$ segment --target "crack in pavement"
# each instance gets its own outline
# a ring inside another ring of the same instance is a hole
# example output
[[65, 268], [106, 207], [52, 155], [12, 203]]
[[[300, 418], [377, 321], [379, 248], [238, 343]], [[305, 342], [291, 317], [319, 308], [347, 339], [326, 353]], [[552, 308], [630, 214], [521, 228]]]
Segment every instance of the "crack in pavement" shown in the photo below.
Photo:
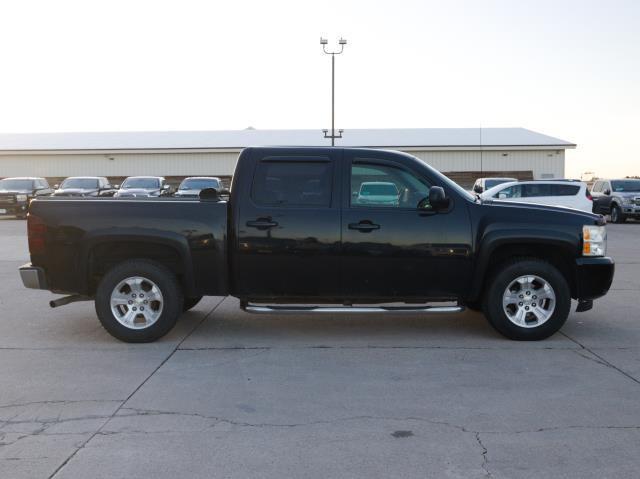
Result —
[[[604, 358], [572, 337], [561, 331], [559, 333], [575, 343], [583, 350], [589, 352], [595, 358], [580, 354], [579, 355], [584, 358], [590, 360], [606, 367], [614, 370], [636, 383], [640, 385], [640, 380], [632, 375], [628, 373]], [[576, 350], [572, 350], [576, 352]]]
[[95, 432], [78, 447], [49, 475], [48, 479], [54, 478], [69, 462], [80, 451], [95, 437], [96, 437], [112, 418], [116, 416], [118, 413], [131, 397], [137, 393], [175, 353], [179, 348], [183, 342], [187, 340], [216, 310], [224, 301], [220, 301], [198, 322], [194, 326], [173, 349], [147, 377], [139, 384], [104, 422], [100, 426]]
[[481, 447], [482, 451], [482, 456], [483, 460], [482, 464], [482, 468], [485, 472], [486, 477], [492, 477], [492, 475], [488, 468], [488, 459], [487, 455], [488, 451], [486, 446], [483, 443], [480, 437], [480, 433], [476, 431], [475, 436], [475, 438], [479, 446]]

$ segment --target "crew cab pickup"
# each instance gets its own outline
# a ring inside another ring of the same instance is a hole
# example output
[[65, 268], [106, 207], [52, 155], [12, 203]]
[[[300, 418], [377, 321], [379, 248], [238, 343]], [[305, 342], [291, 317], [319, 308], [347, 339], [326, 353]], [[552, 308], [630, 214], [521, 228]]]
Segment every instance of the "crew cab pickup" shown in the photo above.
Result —
[[[214, 189], [203, 190], [198, 198], [90, 198], [36, 198], [31, 202], [28, 220], [28, 235], [31, 263], [19, 268], [25, 286], [70, 295], [51, 302], [54, 307], [78, 300], [94, 300], [98, 318], [109, 333], [126, 342], [148, 342], [161, 337], [172, 328], [183, 311], [193, 307], [203, 295], [231, 295], [239, 298], [242, 309], [254, 313], [361, 313], [386, 312], [394, 314], [458, 313], [466, 307], [483, 312], [493, 327], [507, 337], [519, 340], [538, 340], [550, 336], [566, 322], [574, 298], [579, 312], [591, 308], [595, 299], [607, 293], [614, 274], [614, 261], [606, 255], [605, 219], [600, 215], [557, 207], [480, 200], [420, 160], [406, 153], [367, 149], [334, 148], [252, 147], [241, 151], [228, 200], [221, 199]], [[369, 195], [366, 202], [359, 201], [365, 184], [392, 184], [376, 203], [376, 195]]]

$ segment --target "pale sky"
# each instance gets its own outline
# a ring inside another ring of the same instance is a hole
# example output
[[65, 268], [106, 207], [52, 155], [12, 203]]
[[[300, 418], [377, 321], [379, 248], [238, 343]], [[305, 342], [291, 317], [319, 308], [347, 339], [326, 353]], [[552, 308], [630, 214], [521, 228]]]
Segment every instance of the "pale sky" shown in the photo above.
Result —
[[322, 54], [319, 37], [324, 35], [332, 43], [341, 36], [349, 40], [344, 53], [336, 59], [336, 128], [498, 127], [519, 126], [577, 143], [579, 148], [567, 152], [567, 176], [578, 176], [585, 171], [594, 171], [600, 176], [640, 175], [640, 156], [636, 144], [640, 130], [640, 1], [491, 1], [275, 1], [137, 1], [0, 0], [0, 132], [171, 130], [205, 130], [255, 128], [326, 128], [330, 126], [330, 57]]

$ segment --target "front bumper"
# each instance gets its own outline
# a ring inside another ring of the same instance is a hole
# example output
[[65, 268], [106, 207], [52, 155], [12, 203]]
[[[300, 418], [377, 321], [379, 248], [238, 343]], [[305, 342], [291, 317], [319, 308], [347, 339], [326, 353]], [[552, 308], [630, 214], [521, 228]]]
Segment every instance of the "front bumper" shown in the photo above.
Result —
[[35, 267], [30, 264], [32, 263], [27, 263], [19, 268], [20, 275], [24, 286], [31, 289], [48, 289], [47, 284], [45, 272], [43, 268], [39, 267]]
[[622, 207], [622, 212], [625, 216], [630, 217], [640, 217], [640, 205], [628, 204], [622, 204], [621, 209]]
[[0, 203], [0, 216], [6, 216], [4, 215], [13, 216], [19, 215], [18, 216], [26, 215], [28, 210], [28, 203], [14, 203], [10, 204]]
[[612, 258], [608, 257], [584, 257], [576, 259], [576, 289], [577, 299], [582, 300], [592, 300], [604, 296], [608, 291], [612, 283], [615, 269], [615, 264]]

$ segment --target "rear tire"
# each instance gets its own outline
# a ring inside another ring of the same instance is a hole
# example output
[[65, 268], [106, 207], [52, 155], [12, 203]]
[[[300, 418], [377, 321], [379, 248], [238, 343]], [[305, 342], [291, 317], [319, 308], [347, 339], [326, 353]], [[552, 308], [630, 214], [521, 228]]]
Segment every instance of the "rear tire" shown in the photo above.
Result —
[[615, 205], [613, 205], [611, 209], [611, 215], [610, 213], [612, 223], [623, 223], [627, 220], [625, 216], [622, 212], [619, 206]]
[[506, 263], [499, 268], [491, 280], [484, 299], [483, 309], [490, 324], [503, 335], [514, 340], [541, 340], [547, 338], [559, 330], [567, 320], [570, 311], [571, 301], [570, 291], [567, 281], [557, 268], [545, 261], [534, 258], [519, 258]]
[[152, 342], [162, 337], [171, 330], [182, 313], [183, 303], [182, 290], [174, 274], [166, 267], [150, 260], [134, 259], [118, 264], [106, 273], [101, 280], [96, 291], [95, 306], [98, 317], [103, 327], [113, 336], [121, 341], [133, 343]]
[[201, 301], [202, 297], [203, 296], [198, 296], [200, 297], [186, 297], [184, 298], [183, 311], [185, 312], [190, 310], [194, 307]]

